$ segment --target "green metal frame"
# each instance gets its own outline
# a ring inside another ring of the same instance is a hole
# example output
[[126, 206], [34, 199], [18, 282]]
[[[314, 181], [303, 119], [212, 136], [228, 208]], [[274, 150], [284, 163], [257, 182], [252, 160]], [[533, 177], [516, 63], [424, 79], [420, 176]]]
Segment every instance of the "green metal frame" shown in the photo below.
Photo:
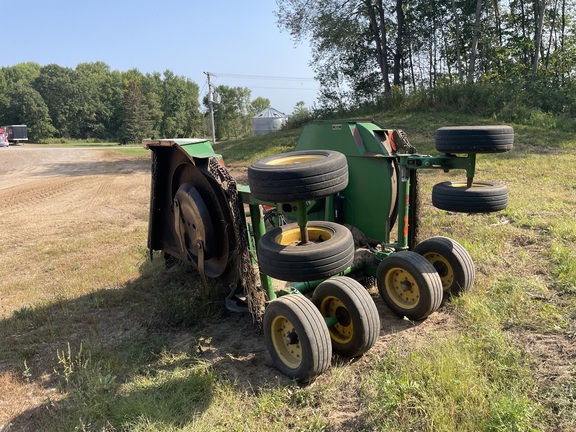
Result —
[[[470, 185], [475, 175], [476, 159], [475, 153], [464, 156], [446, 155], [434, 156], [418, 154], [393, 154], [388, 137], [391, 131], [372, 121], [339, 120], [316, 123], [305, 127], [295, 150], [329, 149], [342, 152], [347, 156], [349, 167], [352, 166], [349, 185], [340, 195], [346, 200], [350, 200], [350, 195], [366, 197], [378, 207], [365, 210], [371, 225], [382, 225], [371, 233], [387, 247], [384, 251], [374, 251], [374, 264], [364, 269], [350, 268], [338, 275], [348, 274], [361, 270], [375, 276], [378, 263], [393, 252], [409, 249], [410, 242], [408, 226], [410, 206], [410, 177], [409, 172], [421, 169], [439, 169], [446, 172], [456, 169], [465, 170]], [[272, 203], [255, 200], [250, 194], [249, 187], [243, 187], [242, 201], [249, 205], [254, 238], [254, 253], [257, 248], [259, 239], [265, 234], [265, 229], [261, 206], [275, 207], [279, 213], [296, 219], [299, 226], [304, 227], [308, 220], [321, 220], [334, 221], [334, 196], [306, 203]], [[293, 285], [290, 290], [274, 291], [271, 278], [261, 272], [261, 284], [270, 301], [280, 296], [293, 293], [306, 293], [314, 290], [323, 280], [301, 282]], [[394, 191], [386, 190], [382, 193], [383, 185], [394, 183], [390, 178], [391, 172], [386, 167], [396, 168], [396, 203], [389, 202], [389, 198], [394, 195]], [[389, 225], [396, 223], [397, 235], [397, 242], [389, 242]], [[395, 213], [394, 221], [388, 217], [391, 213]]]
[[462, 169], [466, 171], [468, 185], [471, 186], [475, 174], [476, 158], [476, 154], [470, 154], [464, 157], [460, 157], [453, 155], [432, 156], [426, 155], [413, 154], [409, 155], [399, 155], [398, 158], [400, 170], [400, 180], [398, 184], [399, 189], [398, 196], [398, 216], [397, 220], [398, 240], [396, 244], [389, 245], [399, 250], [408, 250], [409, 241], [407, 227], [409, 207], [409, 202], [410, 180], [407, 174], [407, 170], [430, 169], [440, 169], [446, 172], [455, 169]]

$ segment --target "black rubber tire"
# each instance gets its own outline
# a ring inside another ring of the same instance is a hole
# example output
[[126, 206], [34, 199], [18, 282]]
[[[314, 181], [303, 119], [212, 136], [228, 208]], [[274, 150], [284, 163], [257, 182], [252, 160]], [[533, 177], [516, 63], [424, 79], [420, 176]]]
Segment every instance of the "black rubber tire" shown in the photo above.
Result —
[[259, 200], [276, 203], [281, 202], [297, 202], [317, 199], [331, 195], [343, 190], [348, 185], [348, 170], [346, 157], [341, 153], [329, 150], [308, 150], [279, 154], [258, 160], [248, 168], [248, 180], [252, 196]]
[[328, 279], [320, 284], [314, 291], [312, 301], [320, 311], [323, 317], [338, 317], [338, 324], [328, 327], [332, 343], [333, 352], [349, 357], [356, 357], [362, 355], [372, 347], [378, 338], [380, 329], [380, 320], [377, 308], [372, 298], [365, 288], [357, 281], [349, 277], [342, 276]]
[[439, 275], [433, 266], [423, 256], [411, 251], [403, 251], [401, 252], [393, 253], [381, 261], [377, 269], [377, 284], [380, 295], [391, 310], [400, 317], [405, 317], [411, 320], [422, 320], [438, 309], [441, 304], [443, 296], [442, 282]]
[[506, 185], [482, 181], [474, 181], [472, 187], [468, 187], [465, 181], [457, 182], [447, 181], [434, 185], [432, 192], [432, 203], [436, 208], [448, 211], [470, 213], [486, 213], [499, 211], [505, 209], [508, 203], [508, 189]]
[[424, 240], [415, 247], [413, 251], [423, 256], [431, 263], [438, 273], [441, 279], [445, 298], [450, 296], [457, 295], [471, 288], [475, 279], [475, 267], [472, 258], [463, 246], [456, 241], [447, 237], [438, 236]]
[[351, 231], [344, 226], [332, 222], [322, 221], [311, 221], [306, 224], [310, 242], [304, 245], [298, 244], [300, 240], [300, 228], [297, 223], [288, 224], [274, 229], [265, 234], [260, 240], [257, 245], [258, 260], [260, 271], [274, 278], [286, 281], [299, 282], [324, 279], [336, 275], [351, 266], [354, 258], [354, 242]]
[[332, 353], [330, 337], [326, 323], [319, 311], [309, 299], [299, 294], [290, 294], [272, 301], [267, 307], [264, 314], [263, 325], [264, 336], [266, 345], [275, 366], [284, 374], [301, 382], [308, 382], [327, 370], [330, 366]]
[[512, 127], [503, 125], [494, 125], [490, 126], [464, 126], [439, 128], [436, 132], [435, 141], [435, 149], [443, 153], [500, 153], [509, 151], [513, 148], [514, 138], [514, 131]]

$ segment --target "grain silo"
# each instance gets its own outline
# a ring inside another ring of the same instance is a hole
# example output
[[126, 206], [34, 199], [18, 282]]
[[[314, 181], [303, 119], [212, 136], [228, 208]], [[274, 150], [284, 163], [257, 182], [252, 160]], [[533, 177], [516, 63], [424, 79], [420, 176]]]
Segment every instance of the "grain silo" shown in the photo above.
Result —
[[289, 117], [279, 111], [275, 109], [270, 107], [265, 109], [253, 117], [253, 136], [261, 135], [280, 130], [287, 121]]

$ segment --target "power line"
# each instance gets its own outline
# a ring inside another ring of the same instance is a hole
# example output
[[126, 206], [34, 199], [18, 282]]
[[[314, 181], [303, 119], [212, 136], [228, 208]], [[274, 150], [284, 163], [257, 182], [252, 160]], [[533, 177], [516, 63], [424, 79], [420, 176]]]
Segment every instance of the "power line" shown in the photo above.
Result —
[[[245, 86], [251, 90], [258, 90], [262, 89], [267, 90], [279, 90], [315, 92], [319, 92], [319, 87], [314, 88], [306, 87], [293, 87], [294, 84], [308, 85], [317, 83], [314, 78], [306, 77], [281, 76], [261, 75], [235, 74], [229, 73], [204, 72], [208, 78], [209, 95], [211, 92], [211, 85], [214, 86], [216, 82], [228, 81], [227, 79], [219, 80], [219, 78], [226, 78], [250, 80], [269, 81], [277, 82], [281, 85], [281, 81], [289, 86], [275, 86], [247, 85]], [[211, 83], [210, 77], [214, 78]], [[209, 101], [209, 105], [214, 102]]]
[[318, 88], [311, 88], [291, 87], [271, 87], [253, 86], [249, 86], [249, 88], [254, 89], [265, 89], [284, 90], [299, 90], [314, 91], [318, 91]]
[[272, 80], [295, 81], [315, 81], [315, 78], [305, 77], [298, 77], [276, 76], [250, 75], [238, 74], [213, 73], [213, 76], [231, 78], [257, 79], [262, 80]]
[[[237, 74], [215, 73], [210, 73], [212, 77], [225, 78], [231, 78], [250, 79], [264, 81], [262, 80], [271, 81], [287, 81], [292, 83], [306, 81], [306, 84], [310, 84], [311, 82], [315, 82], [315, 78], [303, 77], [272, 76], [256, 75]], [[248, 85], [248, 87], [252, 89], [260, 89], [283, 90], [295, 90], [314, 91], [318, 91], [318, 88], [294, 87], [259, 86]]]

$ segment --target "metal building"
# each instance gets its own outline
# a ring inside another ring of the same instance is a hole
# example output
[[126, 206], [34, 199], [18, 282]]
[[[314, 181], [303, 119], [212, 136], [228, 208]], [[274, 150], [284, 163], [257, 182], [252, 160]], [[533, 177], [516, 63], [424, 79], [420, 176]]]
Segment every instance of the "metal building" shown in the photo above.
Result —
[[281, 112], [273, 108], [267, 108], [262, 111], [254, 116], [252, 121], [253, 123], [253, 136], [261, 135], [280, 130], [287, 121], [288, 120], [288, 116]]

